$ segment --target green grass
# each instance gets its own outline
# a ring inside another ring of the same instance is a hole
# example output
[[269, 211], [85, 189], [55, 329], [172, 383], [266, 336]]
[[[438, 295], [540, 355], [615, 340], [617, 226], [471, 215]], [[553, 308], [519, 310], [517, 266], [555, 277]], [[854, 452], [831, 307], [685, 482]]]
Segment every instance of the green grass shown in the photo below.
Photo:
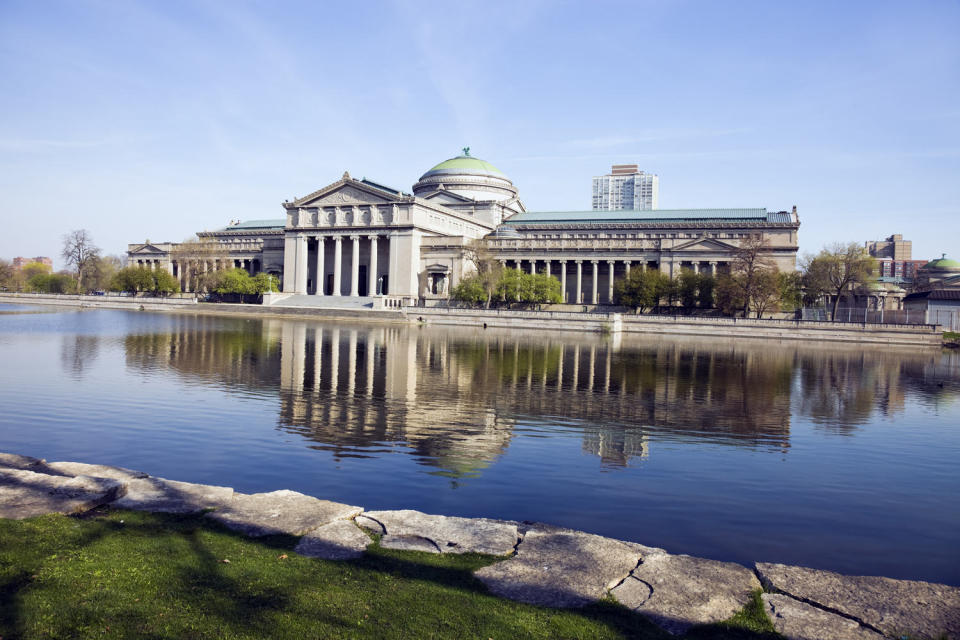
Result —
[[[441, 555], [385, 550], [374, 544], [363, 558], [345, 563], [303, 558], [292, 551], [297, 539], [288, 537], [247, 539], [197, 516], [169, 516], [101, 509], [84, 518], [48, 516], [22, 521], [0, 520], [0, 638], [462, 638], [633, 638], [665, 640], [673, 637], [610, 599], [582, 609], [556, 610], [520, 604], [492, 596], [470, 572], [499, 559], [475, 554]], [[687, 637], [705, 640], [723, 638], [750, 640], [776, 637], [763, 614], [758, 592], [754, 602], [724, 624], [694, 628]]]

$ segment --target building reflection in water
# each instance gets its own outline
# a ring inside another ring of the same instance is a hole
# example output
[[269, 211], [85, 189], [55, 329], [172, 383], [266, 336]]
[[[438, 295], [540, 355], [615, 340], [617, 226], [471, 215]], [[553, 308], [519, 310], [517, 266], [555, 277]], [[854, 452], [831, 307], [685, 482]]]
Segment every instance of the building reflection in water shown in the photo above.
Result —
[[931, 394], [930, 376], [936, 376], [940, 353], [895, 352], [831, 345], [822, 349], [810, 345], [740, 341], [609, 339], [568, 334], [520, 333], [440, 328], [420, 329], [404, 325], [350, 325], [279, 319], [247, 320], [178, 316], [171, 332], [126, 337], [127, 365], [137, 369], [168, 368], [196, 381], [262, 395], [280, 394], [278, 428], [302, 436], [315, 448], [333, 452], [336, 458], [380, 456], [403, 450], [439, 474], [461, 477], [479, 474], [506, 451], [515, 435], [579, 437], [583, 451], [599, 457], [605, 467], [620, 467], [650, 456], [651, 441], [695, 441], [787, 452], [792, 416], [803, 416], [833, 433], [850, 433], [877, 411], [887, 414], [902, 411], [908, 388]]

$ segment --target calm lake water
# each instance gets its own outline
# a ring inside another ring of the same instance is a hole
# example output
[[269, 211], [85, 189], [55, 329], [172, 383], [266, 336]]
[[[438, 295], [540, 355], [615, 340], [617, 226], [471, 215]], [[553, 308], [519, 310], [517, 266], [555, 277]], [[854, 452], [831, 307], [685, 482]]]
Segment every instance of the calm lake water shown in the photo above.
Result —
[[228, 485], [246, 493], [286, 488], [371, 509], [411, 508], [434, 513], [543, 521], [686, 553], [747, 564], [757, 560], [960, 584], [960, 354], [943, 351], [720, 339], [640, 339], [539, 332], [511, 332], [272, 319], [248, 319], [0, 305], [0, 450], [48, 458], [120, 465], [175, 479]]

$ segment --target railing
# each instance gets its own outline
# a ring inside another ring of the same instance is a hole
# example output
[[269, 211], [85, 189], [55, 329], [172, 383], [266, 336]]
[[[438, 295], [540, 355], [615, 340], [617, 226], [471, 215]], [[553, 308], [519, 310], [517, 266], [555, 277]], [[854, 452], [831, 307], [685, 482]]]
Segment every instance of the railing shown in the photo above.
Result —
[[808, 321], [866, 324], [909, 325], [942, 325], [945, 329], [954, 330], [949, 327], [960, 327], [960, 310], [956, 311], [906, 309], [902, 310], [872, 310], [861, 308], [851, 308], [839, 307], [831, 320], [831, 310], [823, 308], [806, 308], [802, 310], [802, 319]]

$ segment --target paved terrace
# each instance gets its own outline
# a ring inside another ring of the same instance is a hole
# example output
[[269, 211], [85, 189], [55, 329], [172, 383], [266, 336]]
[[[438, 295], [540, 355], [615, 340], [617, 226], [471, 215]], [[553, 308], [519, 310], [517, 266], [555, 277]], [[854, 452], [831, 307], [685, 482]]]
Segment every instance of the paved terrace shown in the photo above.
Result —
[[52, 513], [79, 514], [99, 506], [167, 513], [206, 512], [204, 516], [249, 537], [284, 534], [302, 537], [295, 551], [303, 555], [330, 560], [344, 560], [360, 556], [373, 541], [368, 533], [379, 534], [382, 547], [431, 553], [479, 553], [502, 556], [503, 560], [474, 572], [494, 595], [545, 607], [580, 607], [609, 596], [673, 634], [683, 633], [693, 625], [723, 621], [744, 607], [757, 589], [763, 588], [764, 609], [781, 635], [798, 640], [847, 640], [897, 638], [960, 639], [960, 588], [924, 582], [836, 574], [832, 572], [778, 564], [757, 563], [753, 567], [670, 553], [666, 550], [538, 523], [430, 515], [411, 510], [365, 511], [362, 507], [337, 503], [286, 490], [245, 495], [230, 488], [178, 482], [123, 468], [74, 462], [52, 462], [21, 455], [0, 453], [0, 517], [19, 519]]

